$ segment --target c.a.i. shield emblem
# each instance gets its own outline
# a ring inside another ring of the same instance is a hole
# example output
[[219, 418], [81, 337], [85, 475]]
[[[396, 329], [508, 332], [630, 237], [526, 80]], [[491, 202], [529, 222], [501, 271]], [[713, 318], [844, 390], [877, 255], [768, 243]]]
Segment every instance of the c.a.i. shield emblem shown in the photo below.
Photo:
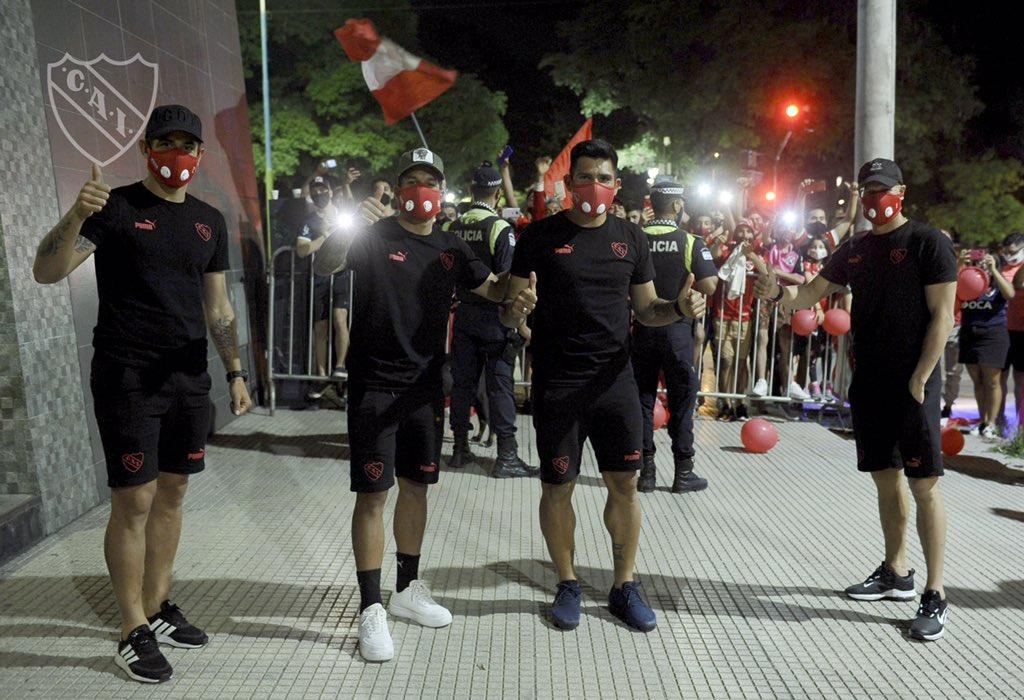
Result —
[[115, 61], [104, 54], [85, 62], [66, 53], [60, 60], [47, 66], [47, 83], [50, 105], [54, 118], [67, 138], [86, 158], [100, 166], [106, 166], [126, 152], [140, 137], [155, 103], [158, 83], [158, 65], [137, 54], [127, 61]]

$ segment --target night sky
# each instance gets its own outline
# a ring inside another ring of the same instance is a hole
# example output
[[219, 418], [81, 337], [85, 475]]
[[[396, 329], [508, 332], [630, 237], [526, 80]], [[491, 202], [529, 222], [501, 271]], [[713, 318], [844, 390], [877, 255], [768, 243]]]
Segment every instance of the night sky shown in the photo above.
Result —
[[[576, 97], [569, 90], [555, 86], [547, 73], [537, 67], [542, 56], [554, 48], [554, 29], [559, 22], [572, 19], [583, 5], [583, 1], [483, 0], [412, 0], [420, 16], [419, 37], [421, 46], [444, 65], [478, 74], [490, 88], [504, 91], [510, 100], [505, 120], [512, 144], [519, 149], [513, 165], [521, 175], [530, 169], [533, 156], [546, 152], [554, 155], [583, 120]], [[967, 8], [963, 3], [946, 0], [900, 0], [899, 12], [909, 9], [932, 21], [947, 43], [960, 53], [973, 55], [977, 62], [974, 80], [986, 109], [969, 124], [968, 150], [978, 153], [995, 148], [998, 155], [1024, 158], [1024, 85], [1020, 77], [1019, 38], [1010, 35], [1005, 3], [976, 3]], [[600, 118], [596, 119], [597, 131], [607, 133], [602, 127]], [[607, 41], [609, 37], [595, 37], [595, 41]]]

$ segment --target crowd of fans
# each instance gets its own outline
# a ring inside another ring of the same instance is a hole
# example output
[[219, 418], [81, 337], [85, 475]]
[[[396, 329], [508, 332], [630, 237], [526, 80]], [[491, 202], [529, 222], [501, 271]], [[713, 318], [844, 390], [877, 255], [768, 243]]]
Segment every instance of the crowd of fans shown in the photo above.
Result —
[[[687, 232], [702, 239], [712, 254], [721, 279], [703, 323], [695, 327], [695, 365], [701, 370], [701, 414], [721, 420], [745, 420], [762, 398], [788, 398], [795, 402], [843, 402], [848, 363], [836, 338], [831, 338], [820, 328], [809, 335], [794, 334], [788, 314], [754, 298], [752, 253], [773, 268], [782, 284], [801, 284], [816, 277], [834, 250], [854, 231], [859, 200], [857, 183], [841, 183], [836, 206], [825, 206], [822, 181], [801, 181], [791, 205], [751, 206], [743, 210], [726, 205], [702, 205], [703, 198], [691, 193], [679, 223]], [[1015, 295], [1024, 286], [1024, 233], [1009, 234], [995, 252], [976, 247], [958, 247], [961, 266], [975, 266], [985, 271], [989, 284], [979, 299], [959, 303], [955, 328], [948, 341], [943, 360], [943, 421], [950, 419], [958, 397], [964, 365], [974, 386], [980, 419], [972, 432], [990, 438], [1002, 437], [1007, 425], [1005, 402], [1010, 373], [1014, 379], [1014, 405], [1019, 405], [1024, 377], [1024, 295]], [[295, 239], [300, 258], [314, 253], [326, 232], [347, 225], [345, 212], [356, 204], [352, 190], [362, 174], [352, 167], [337, 176], [321, 165], [302, 190], [311, 211]], [[316, 372], [323, 377], [343, 378], [348, 326], [348, 278], [338, 274], [331, 288], [325, 279], [317, 279], [313, 298]], [[553, 159], [544, 157], [536, 159], [533, 183], [523, 197], [515, 192], [507, 160], [497, 165], [503, 181], [497, 211], [513, 225], [518, 235], [532, 222], [558, 213], [567, 207], [563, 190], [548, 191], [544, 181]], [[648, 197], [633, 201], [619, 196], [612, 205], [613, 215], [642, 226], [655, 217]], [[819, 328], [829, 307], [850, 309], [853, 299], [847, 294], [821, 300], [815, 309]], [[380, 176], [369, 183], [369, 191], [390, 210], [394, 186]], [[342, 394], [328, 381], [313, 386], [306, 397], [313, 402], [325, 397], [343, 405]], [[438, 225], [457, 220], [471, 203], [444, 200]], [[333, 326], [334, 358], [328, 358], [328, 325]], [[529, 352], [522, 374], [529, 380]], [[529, 389], [525, 390], [524, 409], [529, 411]], [[486, 404], [476, 406], [481, 417], [486, 415]]]

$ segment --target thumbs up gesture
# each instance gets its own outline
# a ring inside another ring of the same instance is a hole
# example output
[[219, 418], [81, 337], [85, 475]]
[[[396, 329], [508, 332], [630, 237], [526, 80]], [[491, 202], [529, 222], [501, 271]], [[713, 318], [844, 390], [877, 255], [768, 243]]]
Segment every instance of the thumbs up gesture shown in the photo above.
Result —
[[764, 259], [750, 252], [747, 257], [753, 261], [757, 276], [754, 287], [754, 292], [757, 297], [763, 300], [770, 300], [775, 298], [779, 293], [779, 287], [774, 268], [768, 266]]
[[537, 301], [537, 278], [535, 272], [531, 272], [528, 286], [520, 291], [510, 303], [510, 311], [520, 320], [525, 321], [526, 317], [532, 312], [536, 305]]
[[706, 307], [706, 300], [703, 294], [692, 290], [695, 277], [691, 272], [688, 276], [677, 298], [677, 304], [679, 309], [683, 312], [685, 316], [692, 318], [699, 318], [705, 313]]
[[85, 183], [80, 191], [73, 208], [74, 215], [83, 221], [94, 213], [102, 210], [108, 200], [111, 189], [109, 185], [104, 183], [102, 173], [98, 165], [92, 164], [91, 178]]

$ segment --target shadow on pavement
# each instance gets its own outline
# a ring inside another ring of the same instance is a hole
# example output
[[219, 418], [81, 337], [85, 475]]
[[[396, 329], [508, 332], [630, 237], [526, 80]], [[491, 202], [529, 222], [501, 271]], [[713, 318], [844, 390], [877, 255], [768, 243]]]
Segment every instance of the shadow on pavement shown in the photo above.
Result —
[[996, 515], [1021, 522], [1024, 522], [1024, 511], [1020, 511], [1001, 508], [991, 508], [992, 512]]
[[208, 445], [230, 449], [264, 452], [272, 455], [318, 458], [349, 459], [349, 451], [348, 436], [339, 429], [339, 433], [321, 434], [281, 435], [262, 431], [245, 434], [217, 434], [209, 437]]
[[973, 478], [991, 481], [1000, 484], [1009, 485], [1024, 486], [1024, 471], [1008, 467], [994, 459], [986, 457], [966, 455], [944, 456], [944, 467], [948, 470], [957, 472]]

